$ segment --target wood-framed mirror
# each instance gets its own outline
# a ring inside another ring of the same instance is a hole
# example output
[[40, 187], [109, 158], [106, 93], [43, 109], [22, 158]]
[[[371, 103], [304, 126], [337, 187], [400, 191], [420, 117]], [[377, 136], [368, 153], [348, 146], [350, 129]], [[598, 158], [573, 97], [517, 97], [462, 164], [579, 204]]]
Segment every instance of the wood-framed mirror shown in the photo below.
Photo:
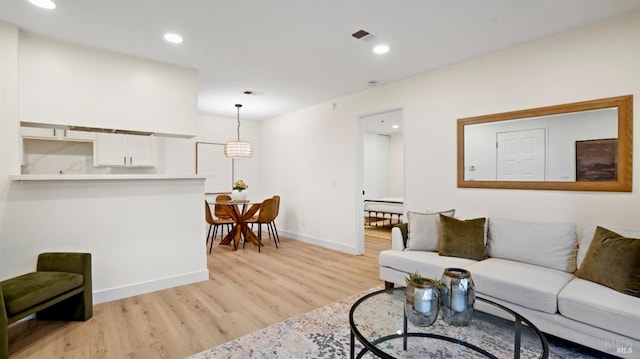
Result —
[[632, 192], [633, 95], [622, 96], [502, 113], [457, 119], [457, 186], [464, 188], [485, 188]]

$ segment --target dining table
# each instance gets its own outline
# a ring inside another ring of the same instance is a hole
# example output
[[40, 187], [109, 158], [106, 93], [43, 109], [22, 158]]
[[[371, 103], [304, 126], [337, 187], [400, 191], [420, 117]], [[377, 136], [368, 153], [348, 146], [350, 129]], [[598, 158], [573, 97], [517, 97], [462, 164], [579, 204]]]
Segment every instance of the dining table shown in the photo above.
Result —
[[242, 236], [244, 235], [245, 239], [251, 242], [257, 246], [262, 246], [257, 236], [248, 226], [247, 221], [252, 218], [261, 207], [261, 203], [255, 203], [247, 200], [241, 201], [216, 201], [215, 204], [221, 207], [230, 216], [235, 223], [231, 231], [224, 237], [220, 243], [220, 245], [229, 245], [233, 240], [234, 246], [234, 250], [236, 250], [242, 242]]

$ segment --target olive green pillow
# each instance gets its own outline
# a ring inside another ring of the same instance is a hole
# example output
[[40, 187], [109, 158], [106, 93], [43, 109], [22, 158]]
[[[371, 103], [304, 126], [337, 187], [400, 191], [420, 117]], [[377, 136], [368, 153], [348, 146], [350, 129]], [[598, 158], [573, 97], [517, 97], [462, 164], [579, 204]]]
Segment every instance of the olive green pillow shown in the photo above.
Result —
[[480, 218], [465, 220], [460, 220], [440, 214], [441, 235], [439, 253], [441, 256], [450, 256], [481, 260], [487, 258], [485, 243], [485, 218]]
[[627, 238], [607, 229], [598, 226], [585, 257], [576, 273], [577, 277], [595, 282], [632, 296], [640, 297], [640, 239]]

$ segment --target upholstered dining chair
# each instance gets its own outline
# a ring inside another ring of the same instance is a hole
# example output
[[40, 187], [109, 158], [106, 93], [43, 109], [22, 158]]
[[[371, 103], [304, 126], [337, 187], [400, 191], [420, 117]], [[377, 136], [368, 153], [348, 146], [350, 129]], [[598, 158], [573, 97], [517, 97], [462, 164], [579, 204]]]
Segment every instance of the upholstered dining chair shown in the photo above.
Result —
[[280, 203], [280, 197], [279, 195], [275, 195], [272, 197], [275, 203], [275, 215], [273, 221], [269, 223], [271, 225], [276, 238], [279, 244], [280, 241], [276, 226], [275, 221], [279, 213]]
[[[278, 243], [274, 233], [272, 233], [272, 230], [269, 224], [275, 219], [277, 209], [276, 208], [276, 204], [273, 198], [270, 198], [263, 201], [260, 208], [260, 211], [257, 217], [253, 217], [245, 222], [252, 225], [254, 224], [258, 224], [258, 240], [260, 245], [258, 247], [259, 252], [262, 245], [262, 225], [265, 224], [267, 225], [268, 235], [273, 238], [276, 248], [278, 248]], [[243, 244], [243, 249], [246, 242], [246, 240]]]
[[[214, 205], [214, 214], [217, 218], [224, 219], [230, 219], [231, 217], [225, 210], [221, 205]], [[216, 196], [216, 202], [228, 201], [232, 200], [231, 196], [227, 194], [221, 194]]]
[[211, 241], [209, 249], [209, 253], [212, 253], [213, 243], [216, 237], [217, 231], [220, 226], [221, 229], [220, 234], [222, 239], [224, 236], [224, 226], [228, 226], [228, 233], [231, 227], [235, 222], [230, 218], [217, 218], [212, 215], [209, 203], [205, 199], [205, 217], [206, 221], [209, 225], [206, 240], [207, 244], [211, 236]]

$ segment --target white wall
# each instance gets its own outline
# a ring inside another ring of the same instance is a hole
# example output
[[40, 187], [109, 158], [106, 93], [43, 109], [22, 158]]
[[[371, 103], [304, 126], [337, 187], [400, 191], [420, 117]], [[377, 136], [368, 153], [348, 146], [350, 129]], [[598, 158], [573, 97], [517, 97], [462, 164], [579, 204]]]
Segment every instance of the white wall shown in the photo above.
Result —
[[363, 151], [364, 183], [363, 187], [365, 192], [365, 199], [385, 198], [390, 196], [390, 136], [386, 135], [378, 134], [365, 133], [363, 138], [364, 144]]
[[[23, 107], [38, 106], [40, 99], [51, 114], [74, 113], [79, 98], [93, 105], [76, 114], [92, 119], [105, 119], [114, 114], [131, 115], [129, 105], [121, 102], [121, 94], [111, 86], [110, 91], [85, 92], [81, 97], [58, 98], [54, 101], [32, 88], [24, 83], [20, 53], [22, 34], [16, 26], [0, 23], [0, 280], [34, 270], [37, 254], [44, 251], [87, 251], [92, 253], [94, 301], [100, 302], [208, 279], [204, 234], [204, 217], [202, 205], [204, 187], [202, 179], [174, 179], [23, 181], [11, 181], [8, 174], [19, 174], [20, 158], [19, 124], [21, 112], [18, 99], [21, 90], [30, 89], [26, 99], [21, 97]], [[32, 47], [37, 45], [74, 48], [60, 55], [72, 57], [80, 51], [86, 68], [96, 72], [99, 82], [112, 75], [116, 78], [141, 69], [139, 60], [40, 39], [28, 45]], [[195, 148], [193, 140], [165, 138], [159, 140], [159, 173], [179, 175], [194, 174]], [[181, 97], [190, 97], [189, 101], [177, 101], [165, 107], [163, 94], [148, 92], [145, 102], [173, 114], [195, 113], [197, 80], [192, 70], [168, 71], [168, 82], [185, 84]], [[69, 89], [69, 95], [80, 95], [81, 86], [62, 83], [57, 74], [41, 72], [37, 80], [59, 93]], [[147, 124], [153, 121], [158, 110], [147, 111], [142, 105], [133, 111], [134, 117]], [[182, 116], [180, 128], [196, 128], [196, 117]], [[71, 152], [72, 156], [86, 157], [86, 149]], [[92, 90], [98, 85], [83, 77]], [[136, 124], [127, 122], [131, 129], [142, 129]], [[162, 82], [162, 71], [156, 71], [157, 80]], [[149, 64], [154, 71], [164, 66]], [[152, 131], [157, 128], [144, 127]]]
[[[334, 111], [330, 103], [324, 103], [266, 121], [261, 122], [262, 155], [266, 160], [262, 162], [264, 187], [281, 195], [281, 205], [277, 226], [282, 234], [343, 251], [355, 253], [356, 203], [362, 203], [362, 183], [354, 184], [356, 154], [362, 151], [362, 144], [357, 144], [357, 118], [359, 114], [352, 111], [346, 112], [340, 101]], [[357, 216], [362, 224], [361, 206]]]
[[19, 70], [20, 120], [25, 121], [114, 129], [122, 129], [177, 134], [195, 135], [195, 122], [197, 114], [197, 73], [193, 70], [54, 40], [21, 31], [19, 51], [20, 65]]
[[403, 197], [404, 191], [404, 165], [403, 167], [404, 159], [404, 143], [402, 133], [393, 133], [390, 138], [390, 145], [389, 168], [390, 176], [389, 193], [390, 197]]
[[[456, 188], [456, 120], [460, 118], [630, 94], [634, 94], [634, 109], [640, 108], [638, 85], [640, 81], [640, 12], [551, 37], [385, 85], [269, 120], [262, 127], [263, 149], [263, 156], [269, 158], [270, 173], [264, 173], [264, 185], [281, 192], [285, 206], [281, 208], [279, 228], [294, 237], [354, 253], [359, 251], [359, 211], [361, 179], [358, 175], [359, 153], [357, 116], [390, 108], [403, 107], [405, 154], [405, 208], [409, 210], [427, 208], [456, 208], [456, 214], [463, 218], [481, 216], [502, 217], [535, 221], [571, 221], [579, 224], [594, 223], [616, 226], [637, 227], [637, 216], [640, 211], [639, 176], [635, 176], [633, 193], [472, 189]], [[640, 136], [635, 132], [635, 153], [640, 147]], [[636, 170], [640, 167], [637, 155], [634, 161]]]

